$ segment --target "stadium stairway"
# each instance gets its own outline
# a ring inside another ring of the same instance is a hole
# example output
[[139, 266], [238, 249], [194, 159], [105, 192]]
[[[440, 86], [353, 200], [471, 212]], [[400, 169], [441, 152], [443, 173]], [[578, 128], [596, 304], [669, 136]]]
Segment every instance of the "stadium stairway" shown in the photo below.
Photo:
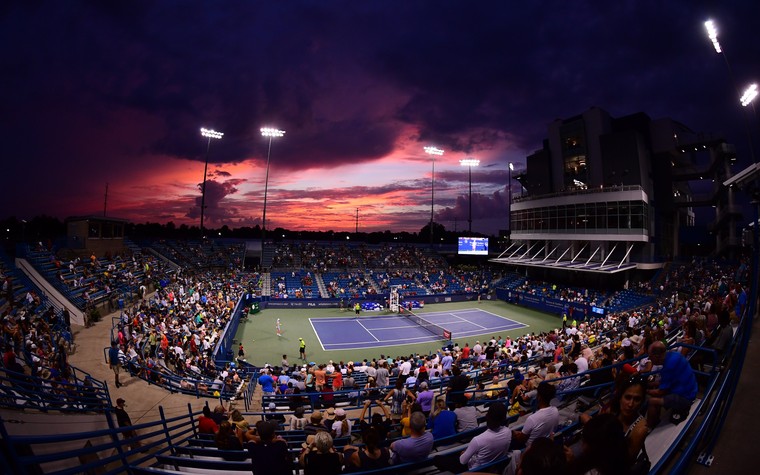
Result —
[[323, 279], [321, 274], [314, 274], [315, 280], [318, 287], [319, 293], [321, 298], [329, 298], [329, 295]]

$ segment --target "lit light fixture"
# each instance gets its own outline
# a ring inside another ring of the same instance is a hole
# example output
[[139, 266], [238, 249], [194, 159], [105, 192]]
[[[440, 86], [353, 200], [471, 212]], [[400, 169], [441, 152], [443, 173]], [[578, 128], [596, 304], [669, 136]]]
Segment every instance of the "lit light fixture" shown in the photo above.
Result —
[[425, 146], [424, 149], [425, 153], [431, 156], [432, 161], [431, 170], [431, 210], [429, 228], [430, 238], [430, 242], [431, 248], [433, 245], [433, 234], [434, 212], [435, 186], [435, 162], [436, 156], [441, 156], [444, 154], [444, 150], [438, 148], [433, 146]]
[[749, 86], [744, 92], [740, 99], [741, 105], [745, 107], [752, 103], [755, 98], [757, 97], [758, 93], [758, 87], [756, 83]]
[[216, 131], [212, 129], [201, 128], [200, 130], [203, 137], [208, 138], [206, 155], [205, 160], [202, 187], [201, 214], [200, 221], [201, 238], [205, 238], [204, 231], [205, 200], [206, 192], [207, 171], [209, 159], [210, 145], [212, 139], [222, 139], [224, 133]]
[[722, 53], [722, 49], [718, 40], [717, 34], [717, 30], [713, 21], [708, 19], [704, 24], [708, 34], [709, 39], [711, 40], [714, 47], [716, 53]]
[[267, 137], [280, 137], [284, 136], [285, 132], [284, 130], [280, 130], [275, 128], [268, 127], [264, 127], [260, 129], [262, 136]]
[[220, 139], [223, 137], [224, 133], [216, 131], [212, 129], [201, 128], [201, 133], [203, 137], [218, 139]]
[[285, 131], [270, 127], [261, 127], [260, 131], [263, 137], [267, 137], [269, 141], [267, 156], [265, 178], [265, 184], [264, 197], [262, 221], [262, 248], [265, 241], [266, 231], [266, 216], [267, 204], [268, 182], [272, 143], [272, 139], [284, 136]]
[[467, 158], [465, 159], [460, 159], [460, 165], [468, 167], [469, 173], [469, 204], [468, 227], [468, 232], [472, 234], [472, 167], [478, 167], [481, 160], [472, 158]]
[[425, 148], [424, 146], [424, 151], [428, 154], [432, 155], [441, 156], [444, 154], [444, 150], [438, 148], [433, 146], [426, 146]]

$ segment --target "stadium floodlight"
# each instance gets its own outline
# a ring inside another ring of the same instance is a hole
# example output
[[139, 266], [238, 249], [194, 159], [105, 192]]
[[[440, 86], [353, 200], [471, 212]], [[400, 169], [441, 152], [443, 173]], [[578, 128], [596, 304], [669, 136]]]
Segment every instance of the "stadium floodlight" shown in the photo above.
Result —
[[270, 127], [262, 127], [260, 130], [262, 136], [269, 138], [265, 178], [265, 186], [262, 221], [262, 247], [265, 239], [266, 227], [267, 192], [268, 194], [268, 181], [270, 162], [272, 142], [272, 139], [276, 137], [278, 138], [284, 136], [285, 131]]
[[749, 86], [744, 92], [740, 99], [741, 105], [745, 107], [751, 104], [758, 95], [758, 85], [755, 83]]
[[210, 145], [212, 139], [221, 139], [225, 135], [221, 132], [216, 131], [212, 129], [201, 128], [200, 130], [202, 136], [208, 138], [207, 149], [205, 160], [202, 187], [201, 215], [200, 220], [200, 224], [201, 238], [204, 238], [204, 226], [205, 204], [207, 173], [208, 163], [209, 159]]
[[434, 190], [435, 156], [441, 156], [444, 154], [444, 150], [438, 148], [433, 146], [427, 146], [423, 148], [426, 153], [431, 156], [432, 160], [431, 187], [431, 212], [429, 228], [430, 236], [430, 243], [432, 248], [433, 242], [433, 233], [434, 211]]
[[271, 138], [274, 137], [280, 137], [284, 136], [285, 132], [284, 130], [280, 130], [275, 128], [265, 127], [260, 129], [262, 136]]
[[460, 165], [468, 167], [469, 173], [469, 207], [468, 226], [468, 230], [471, 235], [472, 231], [472, 167], [476, 167], [479, 166], [480, 160], [472, 158], [460, 159]]
[[722, 49], [720, 44], [718, 40], [717, 29], [713, 21], [709, 20], [704, 23], [708, 36], [712, 43], [717, 54], [718, 53], [722, 53]]

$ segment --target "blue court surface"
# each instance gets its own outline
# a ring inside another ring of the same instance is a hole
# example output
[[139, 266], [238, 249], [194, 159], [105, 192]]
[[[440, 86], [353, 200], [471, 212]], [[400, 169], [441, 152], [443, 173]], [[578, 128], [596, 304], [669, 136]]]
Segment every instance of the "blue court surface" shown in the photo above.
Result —
[[[401, 315], [367, 316], [356, 318], [350, 317], [309, 319], [323, 350], [351, 350], [389, 346], [443, 341], [442, 337], [438, 337]], [[416, 312], [419, 316], [450, 331], [453, 339], [458, 340], [471, 336], [502, 332], [523, 328], [528, 325], [482, 310], [473, 308], [451, 311], [429, 312], [424, 313]]]

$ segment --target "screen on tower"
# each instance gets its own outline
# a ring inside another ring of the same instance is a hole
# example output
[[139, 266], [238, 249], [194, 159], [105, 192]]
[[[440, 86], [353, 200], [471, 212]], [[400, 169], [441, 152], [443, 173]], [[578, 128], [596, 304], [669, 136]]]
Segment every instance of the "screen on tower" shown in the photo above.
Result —
[[488, 238], [472, 237], [458, 237], [458, 254], [463, 255], [488, 255]]

